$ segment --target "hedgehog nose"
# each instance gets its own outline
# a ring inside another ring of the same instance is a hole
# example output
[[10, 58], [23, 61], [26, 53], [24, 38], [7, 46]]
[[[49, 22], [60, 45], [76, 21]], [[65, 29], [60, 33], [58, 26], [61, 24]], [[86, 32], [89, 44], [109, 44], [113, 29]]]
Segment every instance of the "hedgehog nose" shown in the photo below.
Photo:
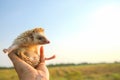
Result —
[[50, 41], [47, 41], [47, 43], [50, 43]]

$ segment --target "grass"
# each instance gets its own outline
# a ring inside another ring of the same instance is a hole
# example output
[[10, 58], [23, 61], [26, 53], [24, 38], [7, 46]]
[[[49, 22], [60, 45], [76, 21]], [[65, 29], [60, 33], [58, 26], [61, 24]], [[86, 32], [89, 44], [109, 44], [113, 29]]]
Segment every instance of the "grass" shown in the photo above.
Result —
[[14, 69], [0, 69], [0, 80], [18, 80], [18, 78], [16, 73]]
[[[113, 63], [109, 64], [91, 64], [85, 65], [69, 66], [61, 66], [53, 67], [49, 67], [50, 75], [50, 80], [120, 80], [120, 64], [118, 63]], [[0, 69], [0, 80], [18, 80], [17, 75], [14, 69]]]

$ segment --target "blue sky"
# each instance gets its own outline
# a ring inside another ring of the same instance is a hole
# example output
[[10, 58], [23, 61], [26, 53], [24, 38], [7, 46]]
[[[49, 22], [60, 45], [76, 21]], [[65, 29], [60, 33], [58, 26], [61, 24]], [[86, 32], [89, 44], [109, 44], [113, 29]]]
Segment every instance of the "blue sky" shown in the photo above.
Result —
[[71, 62], [75, 63], [84, 62], [110, 62], [119, 61], [120, 59], [120, 28], [120, 1], [118, 0], [33, 0], [35, 1], [29, 0], [0, 0], [0, 27], [1, 25], [0, 34], [0, 57], [1, 61], [0, 66], [12, 66], [11, 62], [7, 56], [7, 55], [3, 54], [2, 49], [5, 48], [9, 47], [12, 43], [13, 40], [21, 33], [29, 29], [32, 29], [36, 27], [42, 27], [45, 29], [45, 33], [48, 38], [51, 42], [49, 45], [45, 45], [45, 55], [48, 57], [54, 54], [58, 57], [54, 60], [48, 61], [47, 64], [51, 63], [55, 64], [56, 63], [66, 63]]

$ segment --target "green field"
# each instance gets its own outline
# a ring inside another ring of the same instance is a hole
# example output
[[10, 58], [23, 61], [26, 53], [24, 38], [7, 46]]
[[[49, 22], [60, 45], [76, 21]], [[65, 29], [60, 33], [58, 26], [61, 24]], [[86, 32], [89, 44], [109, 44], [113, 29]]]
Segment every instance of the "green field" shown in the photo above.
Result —
[[[94, 64], [80, 65], [74, 66], [76, 65], [72, 66], [73, 65], [69, 66], [63, 66], [49, 67], [50, 75], [50, 80], [120, 80], [120, 64], [118, 63], [112, 63], [110, 64]], [[17, 75], [14, 69], [0, 69], [0, 80], [18, 80]]]

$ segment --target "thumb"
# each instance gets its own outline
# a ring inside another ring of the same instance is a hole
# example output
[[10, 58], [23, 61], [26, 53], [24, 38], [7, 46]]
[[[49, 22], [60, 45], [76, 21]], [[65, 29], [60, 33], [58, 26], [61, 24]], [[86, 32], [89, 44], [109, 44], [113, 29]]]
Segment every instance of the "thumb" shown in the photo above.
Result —
[[45, 63], [44, 50], [42, 45], [40, 48], [40, 62], [36, 67], [37, 70], [41, 70], [43, 67], [44, 65], [45, 67]]
[[40, 63], [44, 63], [45, 62], [44, 49], [42, 45], [40, 48]]

